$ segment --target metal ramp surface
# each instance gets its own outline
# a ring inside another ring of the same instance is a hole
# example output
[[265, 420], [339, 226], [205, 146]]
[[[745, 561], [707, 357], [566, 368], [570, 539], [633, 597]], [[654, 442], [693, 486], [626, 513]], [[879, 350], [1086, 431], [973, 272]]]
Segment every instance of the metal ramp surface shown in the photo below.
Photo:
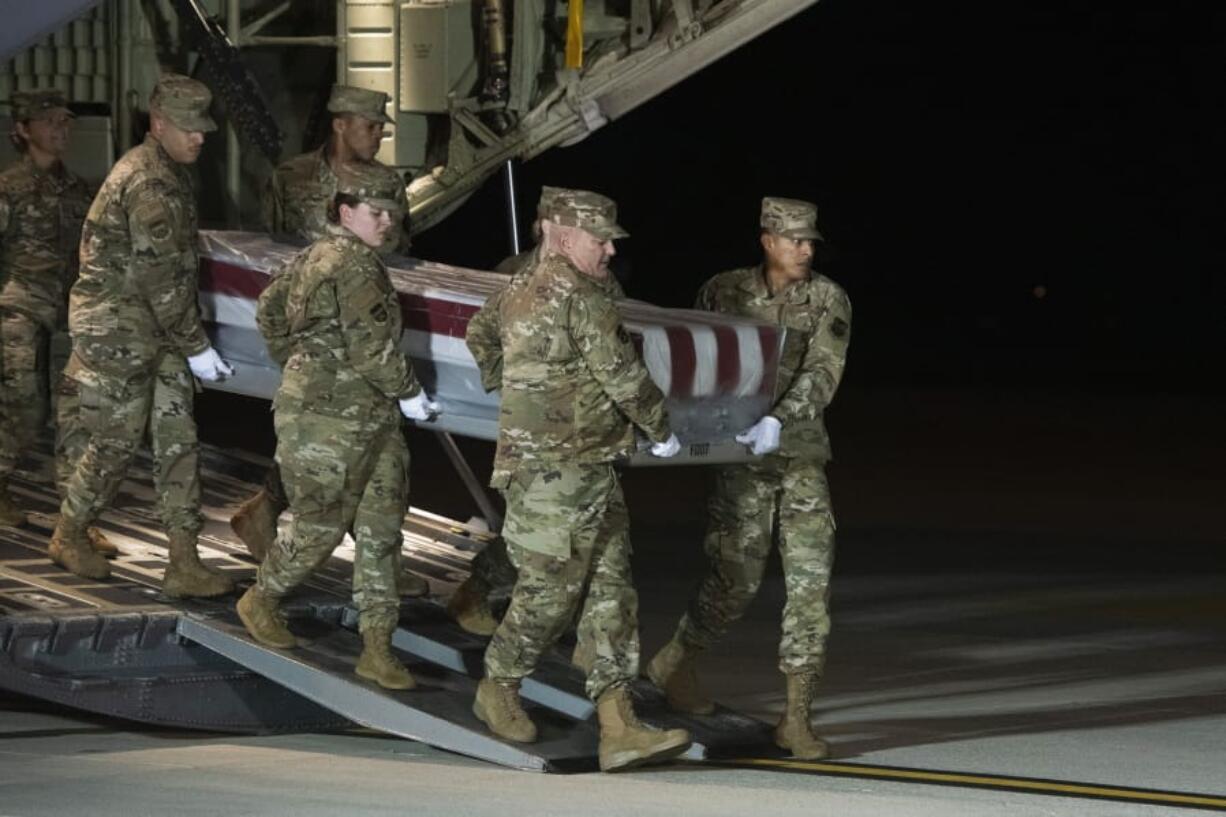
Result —
[[236, 616], [184, 616], [179, 620], [178, 634], [207, 648], [358, 724], [457, 753], [524, 770], [577, 772], [595, 770], [598, 733], [591, 723], [573, 720], [544, 707], [529, 705], [528, 710], [539, 730], [539, 740], [531, 744], [518, 744], [494, 738], [470, 710], [478, 682], [469, 676], [401, 654], [419, 684], [414, 690], [390, 691], [356, 677], [353, 670], [362, 647], [360, 635], [343, 628], [322, 622], [310, 629], [300, 621], [291, 624], [297, 635], [308, 634], [307, 643], [291, 650], [268, 649], [250, 639]]
[[[645, 722], [664, 728], [686, 728], [695, 742], [683, 757], [694, 760], [752, 756], [776, 756], [781, 752], [773, 743], [773, 726], [721, 706], [710, 716], [685, 716], [669, 709], [662, 693], [646, 680], [639, 680], [631, 688], [638, 714]], [[393, 643], [399, 650], [475, 679], [482, 676], [482, 659], [487, 639], [470, 634], [455, 625], [438, 605], [411, 600], [405, 605], [401, 626], [394, 635]], [[555, 650], [544, 655], [536, 671], [521, 685], [521, 698], [540, 707], [576, 720], [589, 721], [594, 718], [594, 704], [585, 694], [583, 673]]]
[[[393, 693], [367, 683], [352, 673], [361, 645], [351, 598], [352, 544], [349, 540], [284, 607], [294, 630], [309, 637], [304, 647], [290, 651], [270, 650], [249, 639], [233, 611], [234, 599], [171, 601], [158, 593], [167, 557], [147, 459], [140, 459], [99, 525], [122, 551], [106, 581], [75, 577], [51, 563], [45, 554], [59, 504], [50, 480], [50, 440], [44, 440], [31, 471], [18, 473], [9, 486], [32, 511], [27, 526], [0, 529], [0, 688], [111, 716], [159, 725], [232, 732], [323, 731], [362, 725], [518, 769], [564, 772], [595, 770], [598, 731], [581, 673], [558, 652], [548, 655], [521, 690], [542, 737], [528, 746], [496, 740], [471, 712], [486, 640], [457, 628], [434, 598], [404, 600], [394, 644], [418, 680], [418, 689]], [[258, 457], [206, 447], [201, 454], [206, 526], [200, 540], [201, 559], [244, 583], [254, 578], [255, 563], [231, 536], [227, 522], [232, 509], [253, 490], [267, 464]], [[468, 573], [468, 562], [489, 535], [417, 510], [405, 520], [405, 567], [429, 580], [432, 593], [443, 596]], [[723, 709], [710, 718], [683, 718], [667, 711], [658, 691], [644, 681], [633, 688], [642, 717], [652, 724], [689, 728], [695, 740], [689, 759], [774, 754], [768, 725]]]

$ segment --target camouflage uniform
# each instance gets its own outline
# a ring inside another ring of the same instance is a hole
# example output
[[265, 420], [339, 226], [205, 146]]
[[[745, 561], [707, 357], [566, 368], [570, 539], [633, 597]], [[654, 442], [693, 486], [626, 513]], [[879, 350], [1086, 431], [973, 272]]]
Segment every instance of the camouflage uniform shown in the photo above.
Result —
[[[67, 359], [69, 348], [67, 329], [67, 292], [76, 279], [81, 228], [92, 194], [85, 182], [59, 164], [41, 170], [28, 155], [0, 175], [0, 401], [0, 487], [6, 482], [48, 418], [51, 391]], [[14, 100], [14, 119], [22, 121], [67, 108], [58, 90], [16, 94]]]
[[[742, 614], [759, 589], [772, 543], [772, 523], [778, 518], [778, 538], [788, 596], [783, 615], [780, 666], [785, 673], [822, 670], [830, 622], [827, 606], [835, 526], [824, 467], [832, 454], [822, 413], [833, 398], [842, 376], [850, 334], [851, 305], [840, 286], [817, 273], [772, 295], [767, 287], [764, 267], [751, 267], [718, 274], [702, 287], [695, 306], [700, 309], [766, 320], [785, 326], [788, 331], [779, 366], [777, 399], [770, 413], [782, 423], [780, 450], [750, 464], [718, 467], [704, 547], [712, 565], [680, 623], [676, 637], [688, 649], [701, 650], [713, 645]], [[763, 229], [792, 238], [820, 238], [812, 224], [817, 212], [805, 203], [768, 198], [764, 203]]]
[[[516, 580], [516, 570], [509, 557], [504, 539], [498, 538], [492, 541], [472, 559], [471, 572], [481, 584], [490, 589], [489, 595], [501, 597], [510, 593]], [[514, 276], [531, 270], [539, 261], [539, 247], [507, 258], [496, 267], [495, 271]], [[611, 275], [604, 281], [589, 279], [594, 286], [603, 291], [611, 300], [625, 299], [625, 293], [616, 278]]]
[[[326, 213], [338, 189], [338, 177], [328, 160], [329, 141], [321, 147], [290, 159], [276, 168], [265, 189], [262, 203], [266, 229], [275, 236], [289, 236], [313, 243], [329, 235]], [[257, 559], [263, 557], [261, 539], [275, 535], [275, 518], [288, 507], [289, 501], [278, 468], [274, 465], [266, 472], [262, 491], [248, 499], [231, 523]], [[373, 120], [391, 122], [385, 111], [388, 98], [384, 93], [349, 86], [335, 85], [332, 90], [328, 105], [329, 112], [335, 115], [351, 113]], [[404, 183], [396, 172], [376, 160], [366, 166], [378, 176], [379, 183], [394, 194], [392, 200], [402, 215], [409, 211]], [[410, 248], [410, 235], [406, 218], [395, 219], [381, 252], [407, 254]], [[262, 533], [254, 520], [261, 518], [265, 529]]]
[[[327, 235], [326, 211], [337, 190], [338, 177], [328, 161], [329, 142], [322, 147], [294, 157], [277, 166], [262, 196], [265, 227], [274, 235], [296, 236], [313, 242]], [[333, 87], [328, 106], [329, 112], [335, 115], [351, 113], [376, 121], [392, 122], [384, 110], [389, 98], [384, 93], [354, 87], [337, 85]], [[373, 159], [369, 164], [387, 178], [380, 183], [397, 191], [394, 200], [403, 215], [408, 213], [407, 195], [403, 181], [393, 169]], [[400, 218], [394, 224], [381, 251], [408, 254], [410, 247], [410, 236], [407, 224]]]
[[[587, 693], [594, 699], [635, 677], [638, 663], [637, 596], [631, 581], [627, 513], [613, 462], [633, 452], [633, 425], [639, 425], [654, 442], [671, 436], [662, 395], [649, 376], [604, 289], [560, 256], [547, 256], [489, 299], [468, 325], [467, 343], [480, 368], [486, 390], [501, 388], [499, 435], [491, 486], [504, 490], [508, 507], [502, 535], [519, 576], [509, 608], [484, 656], [486, 677], [498, 683], [515, 682], [532, 672], [540, 656], [570, 623], [587, 586], [587, 593], [579, 625], [580, 640], [592, 643], [595, 656], [587, 681]], [[626, 234], [616, 225], [614, 204], [603, 197], [575, 190], [554, 219], [606, 239]]]
[[[257, 319], [273, 356], [282, 366], [284, 376], [274, 401], [277, 457], [294, 516], [287, 536], [279, 540], [259, 569], [256, 588], [274, 602], [303, 581], [340, 543], [348, 530], [353, 532], [357, 550], [354, 586], [362, 631], [390, 631], [398, 621], [397, 556], [401, 546], [401, 528], [408, 504], [409, 453], [402, 432], [397, 399], [413, 396], [421, 390], [407, 357], [398, 349], [403, 325], [398, 299], [379, 253], [342, 227], [330, 226], [327, 235], [298, 256], [261, 295]], [[395, 203], [362, 197], [374, 206], [394, 207]], [[379, 183], [367, 176], [357, 178], [377, 190]]]
[[[61, 524], [79, 530], [90, 524], [113, 499], [147, 430], [152, 440], [158, 500], [166, 531], [193, 539], [201, 528], [197, 433], [193, 417], [194, 382], [185, 360], [211, 347], [200, 321], [197, 284], [197, 213], [193, 178], [187, 167], [174, 161], [151, 135], [114, 165], [88, 212], [82, 238], [80, 277], [71, 290], [68, 321], [74, 348], [60, 386], [61, 401], [58, 410], [62, 434], [88, 441], [63, 489]], [[199, 82], [171, 75], [159, 81], [168, 117], [174, 112], [176, 126], [197, 132], [216, 129], [206, 112], [211, 95]]]

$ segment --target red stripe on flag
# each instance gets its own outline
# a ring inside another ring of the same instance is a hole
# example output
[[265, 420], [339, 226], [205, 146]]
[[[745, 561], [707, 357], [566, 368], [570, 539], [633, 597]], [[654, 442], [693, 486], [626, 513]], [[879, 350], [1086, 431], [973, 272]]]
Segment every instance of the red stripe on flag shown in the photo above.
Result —
[[734, 392], [740, 379], [741, 366], [739, 342], [736, 330], [731, 327], [723, 326], [713, 326], [717, 352], [716, 369], [716, 394], [726, 395]]
[[[397, 292], [406, 328], [464, 339], [468, 320], [480, 308], [476, 305], [433, 298], [411, 293]], [[200, 260], [200, 290], [216, 294], [256, 300], [266, 285], [269, 277], [262, 271], [203, 256]]]
[[267, 284], [269, 276], [263, 272], [202, 256], [199, 267], [199, 286], [202, 291], [209, 291], [217, 294], [256, 299]]
[[[481, 307], [477, 305], [398, 291], [398, 297], [406, 328], [463, 339], [466, 335], [468, 321]], [[256, 300], [267, 284], [270, 275], [262, 271], [205, 256], [200, 257], [199, 286], [201, 291], [222, 295]], [[694, 361], [693, 343], [686, 330], [678, 327], [677, 331], [685, 334], [689, 352], [688, 378], [686, 396], [693, 377]], [[641, 358], [643, 339], [635, 331], [631, 336]]]
[[665, 331], [669, 346], [671, 377], [670, 397], [684, 398], [692, 396], [697, 361], [695, 345], [691, 332], [688, 328], [680, 326], [667, 326]]
[[475, 305], [426, 297], [418, 294], [398, 292], [399, 300], [406, 328], [463, 339], [466, 335], [468, 320], [481, 308]]

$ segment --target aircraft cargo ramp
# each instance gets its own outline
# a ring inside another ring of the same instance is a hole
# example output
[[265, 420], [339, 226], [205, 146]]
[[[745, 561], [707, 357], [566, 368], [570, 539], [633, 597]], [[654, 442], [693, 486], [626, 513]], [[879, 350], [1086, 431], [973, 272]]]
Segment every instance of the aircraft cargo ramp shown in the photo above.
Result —
[[[50, 562], [45, 553], [59, 503], [49, 482], [24, 471], [9, 486], [32, 513], [22, 528], [0, 528], [0, 688], [101, 714], [153, 724], [227, 732], [324, 731], [364, 726], [495, 763], [527, 770], [565, 772], [595, 770], [598, 731], [591, 703], [583, 693], [583, 675], [558, 653], [549, 655], [523, 688], [525, 702], [542, 733], [539, 742], [525, 745], [496, 740], [471, 712], [485, 640], [462, 631], [449, 620], [435, 597], [405, 600], [394, 645], [419, 682], [416, 690], [394, 693], [364, 681], [351, 672], [361, 648], [355, 612], [349, 604], [353, 546], [349, 540], [311, 581], [285, 604], [291, 627], [305, 644], [288, 652], [266, 648], [249, 639], [233, 611], [234, 598], [171, 602], [158, 592], [167, 552], [157, 519], [149, 461], [141, 460], [99, 525], [121, 550], [109, 580], [96, 581], [73, 576]], [[200, 541], [202, 559], [243, 581], [253, 579], [255, 564], [230, 536], [228, 518], [232, 508], [253, 489], [266, 463], [245, 455], [205, 447], [202, 462], [206, 525]], [[695, 738], [689, 759], [774, 754], [768, 725], [724, 709], [707, 718], [683, 718], [665, 711], [661, 695], [642, 681], [634, 689], [644, 720], [663, 726], [686, 726]], [[489, 534], [416, 510], [405, 522], [405, 566], [428, 580], [434, 593], [443, 593], [466, 574], [468, 561]], [[38, 454], [40, 471], [50, 472], [49, 443]]]

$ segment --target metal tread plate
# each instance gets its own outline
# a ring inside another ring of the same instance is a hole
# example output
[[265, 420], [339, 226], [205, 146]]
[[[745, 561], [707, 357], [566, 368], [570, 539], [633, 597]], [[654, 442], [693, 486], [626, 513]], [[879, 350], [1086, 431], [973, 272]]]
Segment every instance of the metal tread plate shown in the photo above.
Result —
[[356, 677], [353, 670], [362, 648], [361, 636], [342, 628], [290, 619], [297, 636], [306, 635], [305, 643], [292, 650], [267, 649], [252, 640], [234, 614], [212, 616], [184, 616], [178, 625], [180, 634], [364, 726], [430, 744], [435, 747], [521, 769], [540, 771], [581, 771], [595, 769], [598, 732], [591, 722], [573, 720], [545, 707], [527, 706], [541, 736], [534, 744], [518, 744], [498, 739], [471, 713], [477, 682], [474, 678], [401, 654], [419, 684], [415, 690], [390, 691]]
[[[102, 581], [79, 578], [51, 563], [45, 552], [59, 503], [53, 485], [38, 473], [21, 472], [10, 484], [31, 512], [27, 526], [0, 529], [0, 687], [92, 711], [149, 723], [224, 731], [257, 732], [343, 728], [355, 723], [518, 768], [545, 771], [583, 771], [596, 768], [597, 731], [582, 674], [555, 650], [522, 686], [525, 703], [541, 732], [540, 741], [527, 747], [496, 740], [470, 711], [487, 640], [461, 631], [433, 599], [405, 599], [394, 646], [405, 653], [421, 687], [398, 694], [373, 687], [352, 675], [360, 644], [351, 602], [352, 544], [350, 538], [284, 606], [294, 625], [312, 634], [310, 647], [287, 656], [250, 642], [233, 612], [234, 599], [170, 601], [159, 593], [167, 556], [147, 453], [139, 458], [112, 506], [97, 523], [123, 552], [112, 564], [112, 578]], [[199, 541], [202, 560], [244, 582], [253, 579], [255, 564], [229, 531], [229, 512], [253, 490], [268, 462], [248, 454], [205, 447], [202, 452], [205, 528]], [[405, 564], [439, 592], [468, 574], [468, 561], [489, 537], [450, 520], [416, 511], [405, 520]], [[666, 712], [659, 694], [646, 682], [634, 686], [644, 720], [661, 726], [684, 725], [697, 739], [689, 758], [760, 752], [767, 725], [723, 710], [713, 719], [681, 719]], [[45, 438], [34, 456], [36, 469], [49, 473], [51, 441]]]
[[[684, 757], [692, 759], [756, 756], [775, 756], [780, 751], [774, 744], [772, 726], [719, 705], [709, 716], [689, 716], [671, 711], [661, 691], [643, 678], [634, 683], [631, 690], [638, 714], [644, 722], [663, 728], [684, 728], [690, 732], [694, 744]], [[483, 653], [489, 639], [468, 633], [453, 623], [439, 606], [423, 600], [406, 604], [402, 625], [394, 635], [394, 646], [419, 658], [475, 678], [481, 678]], [[568, 661], [558, 649], [543, 655], [535, 672], [522, 683], [521, 695], [524, 700], [576, 720], [587, 720], [594, 716], [594, 706], [584, 689], [585, 675]]]

